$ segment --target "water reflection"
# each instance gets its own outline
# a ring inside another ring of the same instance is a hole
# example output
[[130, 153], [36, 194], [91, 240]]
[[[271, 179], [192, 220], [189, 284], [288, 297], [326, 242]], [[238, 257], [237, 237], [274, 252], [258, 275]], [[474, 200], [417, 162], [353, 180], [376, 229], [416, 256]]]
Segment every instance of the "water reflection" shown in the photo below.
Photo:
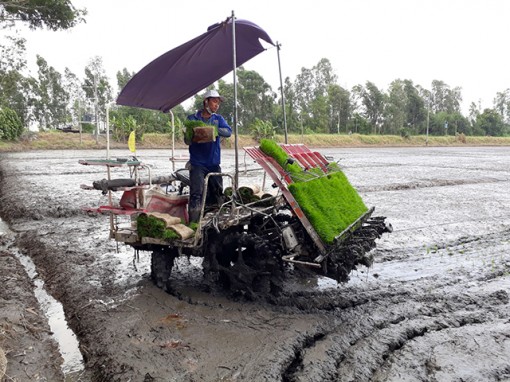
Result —
[[[47, 319], [54, 338], [58, 343], [60, 352], [64, 360], [62, 370], [66, 376], [66, 381], [71, 381], [74, 379], [70, 376], [79, 372], [84, 368], [83, 358], [79, 350], [77, 338], [74, 333], [68, 326], [65, 317], [63, 309], [61, 304], [46, 292], [43, 281], [38, 276], [35, 265], [30, 258], [22, 254], [15, 247], [10, 247], [9, 250], [18, 260], [24, 267], [29, 277], [33, 280], [35, 287], [34, 293]], [[6, 235], [10, 233], [9, 226], [0, 218], [0, 236]]]

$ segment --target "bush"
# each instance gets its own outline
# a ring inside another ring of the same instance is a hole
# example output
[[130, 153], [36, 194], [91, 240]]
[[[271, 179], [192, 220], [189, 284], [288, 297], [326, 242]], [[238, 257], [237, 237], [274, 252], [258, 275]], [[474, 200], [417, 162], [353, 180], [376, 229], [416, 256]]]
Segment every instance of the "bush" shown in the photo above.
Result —
[[405, 127], [401, 127], [399, 131], [401, 137], [405, 139], [410, 139], [412, 134], [410, 129]]
[[94, 124], [82, 122], [82, 133], [90, 133], [90, 134], [94, 133], [95, 129], [95, 125]]
[[250, 133], [254, 139], [260, 142], [263, 139], [274, 139], [275, 133], [275, 127], [269, 122], [263, 121], [257, 118], [249, 127]]
[[2, 108], [0, 111], [0, 140], [16, 140], [23, 134], [24, 128], [20, 118], [15, 111], [9, 108]]

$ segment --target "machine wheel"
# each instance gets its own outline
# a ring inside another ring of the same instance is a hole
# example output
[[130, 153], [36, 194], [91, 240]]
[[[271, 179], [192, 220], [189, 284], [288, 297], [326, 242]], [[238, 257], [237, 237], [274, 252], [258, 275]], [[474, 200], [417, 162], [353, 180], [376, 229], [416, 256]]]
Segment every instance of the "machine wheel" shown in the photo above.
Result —
[[385, 217], [375, 217], [370, 219], [361, 227], [357, 230], [344, 242], [332, 250], [323, 266], [324, 275], [332, 278], [339, 282], [345, 282], [349, 280], [349, 274], [360, 265], [368, 267], [372, 265], [374, 258], [371, 250], [376, 246], [375, 242], [383, 233], [392, 231], [392, 227], [384, 224]]
[[155, 285], [164, 290], [168, 292], [170, 289], [170, 279], [171, 273], [175, 258], [178, 256], [178, 252], [176, 248], [160, 248], [152, 252], [151, 259], [151, 277]]
[[252, 233], [241, 232], [239, 233], [231, 233], [226, 236], [223, 241], [221, 252], [217, 257], [220, 276], [220, 280], [231, 290], [235, 293], [240, 293], [250, 298], [254, 298], [258, 294], [278, 294], [281, 290], [284, 274], [283, 263], [279, 248], [262, 237]]

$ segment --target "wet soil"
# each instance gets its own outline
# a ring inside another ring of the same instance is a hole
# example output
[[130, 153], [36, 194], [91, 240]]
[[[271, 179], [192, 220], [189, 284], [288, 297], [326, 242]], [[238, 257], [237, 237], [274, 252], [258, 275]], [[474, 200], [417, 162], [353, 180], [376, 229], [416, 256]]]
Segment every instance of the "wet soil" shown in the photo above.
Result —
[[[277, 299], [249, 301], [235, 300], [219, 288], [207, 291], [203, 287], [200, 259], [180, 258], [173, 276], [173, 290], [170, 295], [155, 287], [149, 278], [150, 254], [141, 252], [137, 259], [131, 249], [108, 239], [108, 216], [83, 213], [80, 207], [107, 204], [107, 198], [98, 191], [85, 191], [78, 186], [107, 177], [102, 167], [78, 165], [78, 160], [104, 158], [104, 151], [49, 151], [3, 154], [0, 158], [0, 205], [2, 219], [8, 222], [14, 236], [1, 242], [0, 347], [7, 351], [7, 373], [1, 382], [32, 380], [62, 381], [61, 358], [55, 355], [55, 345], [30, 291], [34, 288], [13, 254], [17, 249], [32, 259], [49, 292], [62, 303], [69, 326], [75, 331], [86, 366], [81, 381], [502, 381], [510, 381], [510, 192], [510, 147], [428, 148], [334, 149], [320, 150], [336, 158], [368, 206], [376, 206], [376, 215], [386, 216], [395, 231], [379, 239], [372, 268], [355, 271], [347, 284], [339, 284], [289, 269], [284, 292]], [[152, 173], [162, 175], [170, 172], [169, 151], [149, 150], [137, 153], [139, 158], [153, 165]], [[224, 171], [233, 169], [233, 151], [224, 150]], [[119, 169], [111, 176], [126, 177], [125, 170]], [[129, 152], [117, 150], [113, 156], [128, 156]], [[40, 356], [27, 356], [29, 347]]]

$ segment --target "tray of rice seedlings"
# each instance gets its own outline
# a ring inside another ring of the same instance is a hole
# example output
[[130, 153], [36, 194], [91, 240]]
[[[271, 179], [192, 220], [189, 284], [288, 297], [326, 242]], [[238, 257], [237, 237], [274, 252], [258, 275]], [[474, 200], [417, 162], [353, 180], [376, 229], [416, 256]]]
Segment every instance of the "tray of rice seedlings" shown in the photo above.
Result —
[[267, 155], [273, 158], [284, 170], [288, 172], [293, 182], [288, 185], [288, 189], [323, 242], [327, 244], [334, 244], [335, 238], [367, 212], [367, 208], [359, 194], [336, 163], [330, 163], [327, 167], [327, 173], [319, 168], [313, 168], [305, 171], [296, 163], [290, 163], [288, 154], [275, 142], [271, 140], [261, 140], [260, 149]]
[[218, 134], [217, 126], [207, 124], [200, 120], [185, 120], [184, 122], [185, 132], [184, 130], [185, 138], [185, 142], [202, 143], [206, 143], [215, 141]]
[[166, 240], [174, 240], [180, 237], [172, 230], [167, 228], [167, 226], [164, 221], [156, 217], [141, 213], [137, 218], [136, 221], [137, 232], [140, 237], [149, 237]]

